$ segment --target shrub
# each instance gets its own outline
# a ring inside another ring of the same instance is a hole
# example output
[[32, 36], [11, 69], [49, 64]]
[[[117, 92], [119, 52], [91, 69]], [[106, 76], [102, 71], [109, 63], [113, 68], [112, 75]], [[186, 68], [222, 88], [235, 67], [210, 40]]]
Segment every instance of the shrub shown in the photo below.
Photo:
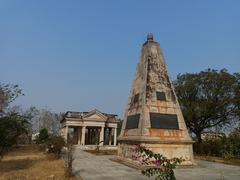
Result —
[[227, 139], [227, 140], [224, 145], [225, 145], [224, 148], [224, 152], [222, 153], [226, 153], [223, 155], [227, 156], [225, 155], [236, 158], [240, 158], [240, 133], [231, 133]]
[[[201, 147], [202, 145], [202, 151], [204, 155], [216, 156], [226, 158], [228, 159], [233, 158], [240, 158], [240, 133], [230, 133], [228, 137], [224, 136], [220, 138], [214, 139], [207, 139], [203, 141], [202, 142]], [[195, 143], [194, 147], [195, 153], [196, 151], [196, 147], [198, 147]]]
[[57, 158], [59, 158], [63, 147], [65, 146], [65, 141], [63, 137], [59, 135], [51, 135], [48, 137], [47, 144], [47, 152], [55, 154]]
[[36, 143], [38, 144], [42, 144], [47, 142], [49, 136], [48, 131], [45, 127], [44, 129], [41, 129], [39, 134], [36, 139]]
[[139, 145], [134, 145], [132, 148], [132, 159], [139, 162], [146, 167], [142, 172], [142, 174], [146, 175], [148, 177], [155, 176], [155, 179], [166, 180], [176, 180], [173, 169], [177, 166], [176, 165], [181, 163], [183, 159], [179, 158], [167, 159], [167, 158], [160, 154], [152, 152], [151, 150], [147, 149], [143, 146]]
[[21, 135], [27, 134], [29, 129], [29, 123], [26, 119], [26, 118], [22, 116], [17, 113], [10, 113], [10, 114], [3, 116], [5, 117], [0, 117], [0, 162], [6, 152], [8, 152], [17, 142], [18, 137]]
[[73, 155], [73, 143], [70, 141], [68, 141], [67, 146], [66, 156], [65, 165], [65, 176], [69, 178], [73, 176], [73, 172], [72, 169], [73, 171], [72, 165], [74, 160]]

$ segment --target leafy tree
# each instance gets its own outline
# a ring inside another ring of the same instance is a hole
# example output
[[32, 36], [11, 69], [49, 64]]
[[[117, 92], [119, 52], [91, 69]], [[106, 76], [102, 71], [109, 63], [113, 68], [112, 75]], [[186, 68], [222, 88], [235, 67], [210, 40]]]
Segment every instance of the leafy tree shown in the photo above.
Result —
[[15, 100], [18, 96], [23, 95], [22, 90], [16, 85], [4, 84], [0, 83], [0, 160], [6, 152], [17, 142], [17, 138], [21, 135], [28, 132], [29, 128], [29, 124], [27, 118], [12, 110], [9, 110], [9, 104]]
[[15, 143], [16, 145], [17, 138], [21, 135], [25, 133], [27, 134], [29, 129], [29, 122], [22, 116], [16, 113], [12, 113], [0, 118], [0, 158], [1, 160], [3, 156]]
[[177, 79], [174, 83], [176, 92], [185, 118], [186, 124], [190, 131], [196, 135], [199, 145], [202, 141], [201, 135], [204, 130], [218, 126], [218, 127], [222, 127], [229, 124], [234, 120], [238, 118], [240, 107], [239, 109], [240, 96], [239, 92], [240, 86], [240, 74], [231, 74], [225, 69], [219, 70], [208, 69], [197, 73], [192, 73], [181, 74], [177, 76]]

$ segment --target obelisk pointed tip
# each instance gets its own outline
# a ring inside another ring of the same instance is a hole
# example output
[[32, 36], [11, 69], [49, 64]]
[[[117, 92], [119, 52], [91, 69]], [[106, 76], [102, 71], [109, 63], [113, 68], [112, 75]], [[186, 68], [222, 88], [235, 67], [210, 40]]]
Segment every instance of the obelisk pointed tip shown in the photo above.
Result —
[[147, 41], [153, 41], [153, 35], [150, 31], [147, 35]]

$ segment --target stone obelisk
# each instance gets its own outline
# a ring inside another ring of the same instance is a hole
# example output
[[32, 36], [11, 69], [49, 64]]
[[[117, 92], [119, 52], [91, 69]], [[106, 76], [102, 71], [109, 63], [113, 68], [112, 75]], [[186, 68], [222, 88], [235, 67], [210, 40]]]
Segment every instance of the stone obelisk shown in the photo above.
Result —
[[158, 42], [155, 42], [151, 33], [147, 34], [147, 40], [143, 45], [140, 58], [137, 67], [134, 79], [133, 81], [123, 122], [121, 132], [118, 138], [119, 143], [118, 146], [118, 157], [127, 160], [131, 159], [131, 151], [132, 145], [141, 144], [148, 148], [156, 153], [160, 153], [169, 158], [176, 157], [186, 159], [182, 163], [182, 165], [193, 165], [193, 155], [192, 146], [193, 142], [188, 133], [182, 113], [173, 87], [168, 74], [162, 51]]

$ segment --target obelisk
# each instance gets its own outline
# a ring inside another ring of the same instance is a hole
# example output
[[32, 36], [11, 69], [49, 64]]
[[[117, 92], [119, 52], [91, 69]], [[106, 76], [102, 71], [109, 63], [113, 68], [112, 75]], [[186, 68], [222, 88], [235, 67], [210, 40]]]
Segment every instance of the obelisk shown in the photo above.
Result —
[[160, 153], [168, 158], [178, 157], [178, 158], [182, 157], [184, 160], [181, 165], [193, 165], [193, 155], [192, 146], [193, 142], [188, 132], [174, 89], [169, 77], [164, 58], [163, 53], [158, 42], [154, 41], [153, 36], [150, 32], [145, 43], [142, 45], [141, 55], [137, 67], [134, 79], [133, 81], [123, 122], [121, 132], [118, 138], [119, 143], [118, 146], [118, 157], [124, 160], [131, 159], [131, 149], [133, 145], [140, 144], [156, 153]]

